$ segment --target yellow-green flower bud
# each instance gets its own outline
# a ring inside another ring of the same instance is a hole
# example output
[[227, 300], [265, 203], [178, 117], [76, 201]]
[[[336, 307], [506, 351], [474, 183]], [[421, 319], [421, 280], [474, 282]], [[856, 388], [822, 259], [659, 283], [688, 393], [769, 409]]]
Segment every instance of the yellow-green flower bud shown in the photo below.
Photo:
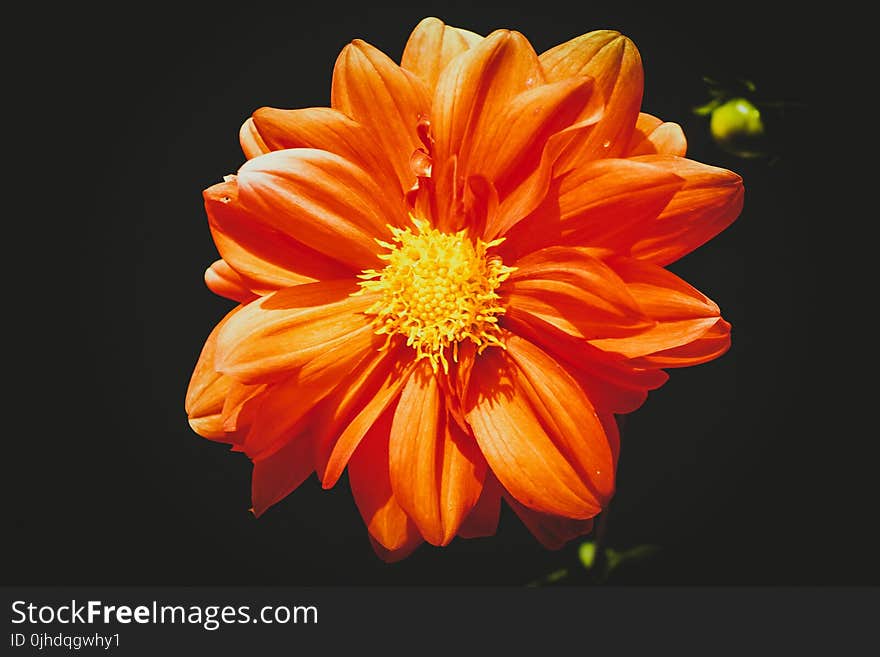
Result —
[[711, 133], [716, 142], [724, 149], [734, 154], [744, 157], [755, 157], [763, 154], [762, 149], [765, 130], [760, 111], [755, 105], [745, 98], [733, 98], [715, 108], [711, 113], [710, 126]]

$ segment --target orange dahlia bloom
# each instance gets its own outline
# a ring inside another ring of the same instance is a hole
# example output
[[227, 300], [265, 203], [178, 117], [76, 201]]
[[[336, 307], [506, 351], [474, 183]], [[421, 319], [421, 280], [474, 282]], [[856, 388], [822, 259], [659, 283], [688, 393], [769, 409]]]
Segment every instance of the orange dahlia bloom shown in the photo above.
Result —
[[615, 415], [632, 412], [669, 377], [663, 370], [709, 361], [729, 348], [729, 329], [715, 303], [663, 267], [695, 249], [730, 224], [743, 206], [740, 176], [684, 158], [686, 142], [680, 127], [640, 112], [643, 82], [640, 56], [632, 42], [615, 31], [594, 31], [537, 55], [522, 33], [499, 29], [485, 38], [428, 17], [414, 29], [399, 64], [360, 39], [344, 47], [335, 64], [330, 108], [258, 109], [240, 130], [246, 164], [204, 193], [210, 228], [221, 258], [205, 272], [208, 288], [239, 303], [210, 333], [192, 377], [185, 404], [193, 430], [206, 438], [229, 443], [253, 460], [252, 511], [258, 516], [316, 472], [325, 489], [334, 486], [347, 467], [351, 489], [377, 552], [388, 561], [404, 557], [424, 541], [444, 546], [454, 538], [492, 535], [503, 497], [540, 541], [552, 549], [586, 532], [613, 494], [619, 439]]

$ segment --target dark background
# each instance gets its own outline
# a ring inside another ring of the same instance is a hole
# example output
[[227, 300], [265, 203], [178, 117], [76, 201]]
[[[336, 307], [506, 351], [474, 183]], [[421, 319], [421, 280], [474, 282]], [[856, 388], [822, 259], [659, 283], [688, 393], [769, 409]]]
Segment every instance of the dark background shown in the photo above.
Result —
[[[206, 5], [200, 10], [145, 5], [116, 13], [82, 7], [6, 27], [24, 37], [7, 62], [15, 94], [6, 128], [6, 222], [7, 325], [14, 332], [5, 349], [8, 428], [1, 473], [6, 487], [3, 584], [180, 584], [395, 585], [525, 584], [572, 561], [576, 544], [557, 553], [544, 550], [507, 509], [496, 537], [420, 549], [406, 561], [389, 566], [375, 558], [344, 478], [332, 491], [322, 491], [314, 477], [257, 521], [249, 512], [250, 468], [247, 458], [195, 435], [187, 425], [182, 399], [204, 337], [231, 305], [203, 287], [202, 272], [215, 258], [200, 192], [243, 164], [236, 131], [258, 106], [301, 107], [328, 104], [332, 66], [341, 47], [361, 37], [398, 60], [410, 30], [427, 15], [485, 34], [499, 27], [522, 30], [539, 52], [593, 28], [616, 28], [637, 42], [647, 75], [643, 110], [684, 125], [691, 158], [733, 169], [746, 181], [745, 210], [732, 228], [670, 268], [717, 301], [734, 328], [732, 351], [710, 364], [679, 371], [629, 419], [609, 525], [608, 544], [620, 550], [645, 543], [662, 547], [654, 559], [616, 574], [620, 584], [680, 585], [877, 584], [871, 540], [873, 486], [856, 474], [875, 435], [847, 423], [852, 411], [830, 401], [848, 383], [829, 379], [825, 365], [840, 354], [814, 320], [835, 303], [821, 287], [827, 260], [814, 228], [821, 221], [810, 190], [817, 184], [816, 125], [809, 102], [822, 73], [818, 40], [802, 14], [766, 14], [761, 5], [732, 2], [614, 8], [597, 3], [540, 2], [516, 7], [450, 2], [406, 6], [238, 6]], [[747, 76], [765, 99], [805, 102], [772, 125], [775, 159], [745, 160], [723, 153], [709, 139], [707, 121], [689, 111], [707, 98], [701, 76]]]

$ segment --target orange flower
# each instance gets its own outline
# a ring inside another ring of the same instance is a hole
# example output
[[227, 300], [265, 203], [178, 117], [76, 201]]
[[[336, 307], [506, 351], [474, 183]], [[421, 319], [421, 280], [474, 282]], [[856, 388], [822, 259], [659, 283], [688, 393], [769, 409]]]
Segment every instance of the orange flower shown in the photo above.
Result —
[[730, 327], [713, 301], [664, 268], [729, 226], [742, 208], [742, 179], [732, 172], [684, 159], [686, 141], [679, 126], [640, 112], [643, 67], [633, 42], [615, 31], [594, 31], [537, 55], [521, 33], [501, 29], [484, 38], [428, 17], [413, 30], [399, 65], [362, 40], [344, 47], [334, 68], [330, 108], [258, 109], [239, 133], [247, 163], [204, 194], [211, 231], [221, 258], [205, 272], [208, 288], [239, 303], [208, 336], [187, 392], [186, 408], [194, 431], [244, 452], [253, 462], [252, 509], [258, 516], [316, 472], [325, 488], [333, 487], [347, 467], [353, 494], [378, 554], [389, 561], [404, 557], [424, 541], [444, 546], [454, 538], [493, 535], [503, 497], [543, 544], [553, 549], [586, 532], [613, 494], [619, 439], [614, 415], [632, 412], [669, 377], [662, 369], [706, 362], [728, 349]]

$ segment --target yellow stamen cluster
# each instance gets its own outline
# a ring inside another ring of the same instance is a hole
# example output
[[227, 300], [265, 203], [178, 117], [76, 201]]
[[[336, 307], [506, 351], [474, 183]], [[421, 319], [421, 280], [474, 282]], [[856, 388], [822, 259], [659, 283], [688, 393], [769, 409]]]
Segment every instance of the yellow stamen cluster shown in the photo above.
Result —
[[495, 290], [515, 269], [504, 265], [497, 256], [487, 257], [487, 249], [500, 244], [503, 239], [486, 242], [480, 240], [472, 241], [463, 230], [453, 234], [443, 233], [430, 227], [427, 222], [411, 217], [416, 229], [391, 227], [394, 243], [376, 241], [390, 252], [379, 256], [388, 263], [383, 270], [366, 270], [360, 275], [362, 291], [380, 292], [382, 297], [365, 312], [375, 315], [376, 334], [388, 334], [387, 346], [392, 336], [398, 334], [406, 336], [407, 344], [417, 351], [417, 360], [428, 358], [435, 373], [441, 367], [448, 373], [447, 353], [451, 350], [453, 362], [458, 360], [458, 343], [466, 339], [473, 341], [479, 354], [490, 346], [502, 346], [497, 317], [505, 312]]

